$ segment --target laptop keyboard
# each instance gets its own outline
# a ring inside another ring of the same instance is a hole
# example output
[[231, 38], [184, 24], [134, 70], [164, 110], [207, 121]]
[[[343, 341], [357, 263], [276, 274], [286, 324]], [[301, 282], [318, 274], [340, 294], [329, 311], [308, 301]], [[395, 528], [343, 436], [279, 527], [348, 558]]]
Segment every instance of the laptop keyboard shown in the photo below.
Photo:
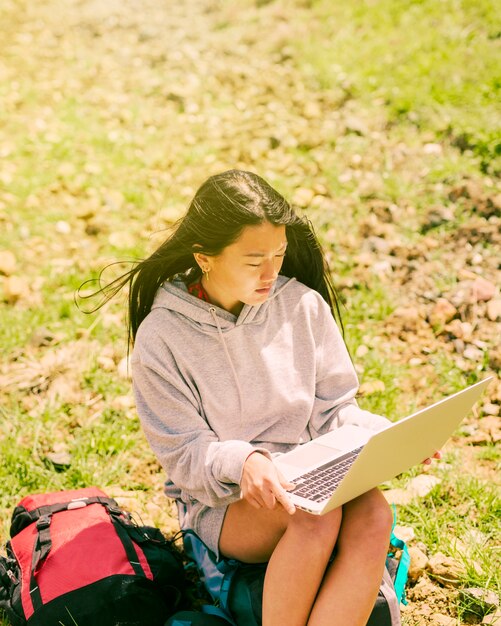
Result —
[[344, 477], [364, 446], [362, 446], [332, 461], [294, 479], [290, 481], [298, 486], [293, 491], [294, 494], [313, 501], [318, 502], [328, 499]]

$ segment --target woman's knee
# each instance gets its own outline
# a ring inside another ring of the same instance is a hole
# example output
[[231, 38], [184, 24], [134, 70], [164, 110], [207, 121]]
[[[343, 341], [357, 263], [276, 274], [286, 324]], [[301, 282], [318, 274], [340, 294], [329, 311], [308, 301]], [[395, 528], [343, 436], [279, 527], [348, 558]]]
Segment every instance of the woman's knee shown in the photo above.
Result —
[[383, 495], [378, 489], [374, 489], [344, 506], [343, 525], [343, 535], [347, 538], [353, 537], [354, 541], [365, 541], [376, 545], [389, 543], [393, 521], [393, 515], [390, 507]]
[[304, 511], [297, 509], [295, 513], [290, 517], [288, 527], [293, 532], [300, 532], [305, 538], [305, 540], [323, 541], [331, 539], [336, 540], [342, 520], [342, 509], [338, 508], [324, 515], [313, 515]]

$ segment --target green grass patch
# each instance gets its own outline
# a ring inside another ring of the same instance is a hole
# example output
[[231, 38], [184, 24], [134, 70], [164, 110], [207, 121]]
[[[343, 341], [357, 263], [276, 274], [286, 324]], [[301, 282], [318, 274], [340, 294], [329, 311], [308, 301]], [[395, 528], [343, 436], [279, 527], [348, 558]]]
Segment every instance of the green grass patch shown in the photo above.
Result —
[[394, 2], [387, 0], [359, 3], [334, 3], [323, 0], [314, 4], [313, 13], [317, 19], [310, 29], [309, 36], [293, 43], [302, 67], [310, 69], [323, 88], [331, 88], [340, 83], [348, 83], [349, 92], [357, 99], [367, 103], [380, 102], [387, 113], [389, 120], [399, 124], [405, 123], [433, 131], [441, 138], [452, 143], [461, 151], [470, 150], [481, 157], [484, 169], [498, 170], [501, 147], [499, 139], [500, 120], [498, 107], [501, 78], [498, 64], [499, 8], [490, 0], [446, 0], [437, 4], [434, 0]]

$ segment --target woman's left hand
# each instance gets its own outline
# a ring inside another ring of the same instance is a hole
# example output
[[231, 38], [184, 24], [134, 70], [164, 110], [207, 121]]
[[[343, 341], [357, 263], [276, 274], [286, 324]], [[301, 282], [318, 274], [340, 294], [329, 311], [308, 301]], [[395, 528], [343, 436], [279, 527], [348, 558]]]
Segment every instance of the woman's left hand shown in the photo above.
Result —
[[432, 459], [441, 459], [442, 457], [441, 451], [436, 451], [432, 457], [430, 458], [425, 459], [422, 463], [425, 465], [429, 465], [432, 463]]

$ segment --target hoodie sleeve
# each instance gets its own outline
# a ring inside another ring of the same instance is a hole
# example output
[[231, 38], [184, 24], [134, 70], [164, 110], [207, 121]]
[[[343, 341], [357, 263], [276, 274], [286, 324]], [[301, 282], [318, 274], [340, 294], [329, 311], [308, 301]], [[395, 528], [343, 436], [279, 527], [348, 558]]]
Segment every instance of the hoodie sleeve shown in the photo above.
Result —
[[132, 366], [132, 375], [137, 411], [148, 442], [174, 485], [195, 499], [209, 506], [222, 506], [240, 498], [240, 483], [244, 461], [252, 452], [258, 451], [269, 457], [269, 452], [262, 448], [257, 448], [244, 441], [236, 440], [220, 441], [200, 414], [196, 397], [173, 363], [169, 364], [163, 359], [161, 364], [156, 362], [146, 364], [135, 350]]
[[351, 424], [377, 431], [389, 425], [390, 421], [385, 417], [374, 414], [359, 407], [355, 398], [359, 385], [356, 373], [342, 336], [327, 304], [321, 300], [319, 310], [319, 318], [315, 325], [318, 332], [316, 338], [316, 364], [317, 368], [315, 401], [310, 422], [310, 429], [312, 438], [346, 424]]

